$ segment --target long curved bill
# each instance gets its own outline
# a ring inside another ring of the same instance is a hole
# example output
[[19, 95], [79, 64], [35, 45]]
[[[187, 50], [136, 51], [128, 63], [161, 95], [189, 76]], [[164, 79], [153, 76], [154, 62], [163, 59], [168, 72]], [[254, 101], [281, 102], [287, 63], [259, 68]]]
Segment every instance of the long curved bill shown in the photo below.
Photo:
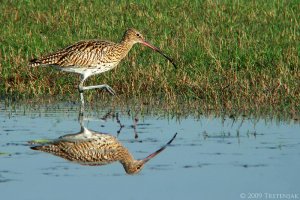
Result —
[[167, 59], [172, 63], [175, 69], [177, 69], [177, 67], [174, 62], [173, 59], [172, 59], [163, 53], [160, 49], [145, 41], [141, 42], [142, 44], [150, 48], [159, 53]]
[[177, 134], [178, 133], [175, 133], [171, 140], [166, 144], [158, 150], [148, 156], [147, 157], [143, 159], [144, 164], [145, 163], [152, 159], [153, 158], [161, 152], [169, 145], [170, 145], [175, 138]]

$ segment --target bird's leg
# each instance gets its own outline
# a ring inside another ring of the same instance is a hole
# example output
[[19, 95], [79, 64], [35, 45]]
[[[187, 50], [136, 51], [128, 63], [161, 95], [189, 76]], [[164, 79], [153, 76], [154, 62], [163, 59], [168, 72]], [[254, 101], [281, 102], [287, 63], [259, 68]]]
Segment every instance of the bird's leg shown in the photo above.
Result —
[[[81, 102], [79, 114], [79, 119], [78, 117], [79, 121], [83, 121], [80, 119], [83, 119], [84, 111], [85, 110], [84, 107], [84, 102]], [[81, 92], [80, 94], [82, 94]]]
[[85, 80], [85, 77], [83, 76], [81, 76], [81, 80], [79, 85], [78, 88], [80, 94], [81, 104], [81, 109], [80, 107], [82, 113], [84, 110], [84, 98], [83, 94], [84, 88], [83, 84]]
[[83, 107], [80, 107], [80, 111], [78, 116], [78, 120], [80, 124], [81, 128], [82, 131], [84, 129], [82, 128], [84, 125], [84, 111]]
[[114, 95], [116, 94], [114, 90], [109, 86], [106, 84], [91, 86], [83, 86], [84, 82], [88, 76], [86, 76], [82, 75], [81, 78], [80, 84], [79, 84], [78, 88], [80, 95], [82, 106], [84, 105], [84, 101], [83, 92], [84, 90], [97, 89], [102, 89], [102, 88], [107, 90], [110, 94]]
[[84, 100], [83, 91], [80, 92], [81, 106], [83, 109], [84, 111]]
[[114, 90], [109, 86], [106, 84], [101, 84], [103, 85], [88, 86], [86, 86], [82, 88], [83, 90], [96, 89], [101, 89], [103, 88], [107, 90], [111, 95], [115, 95], [116, 94]]

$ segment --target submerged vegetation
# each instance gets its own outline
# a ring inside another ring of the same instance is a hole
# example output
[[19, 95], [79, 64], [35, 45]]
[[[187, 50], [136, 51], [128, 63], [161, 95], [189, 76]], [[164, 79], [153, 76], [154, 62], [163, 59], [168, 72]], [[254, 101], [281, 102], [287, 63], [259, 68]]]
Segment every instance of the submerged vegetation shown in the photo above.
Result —
[[121, 100], [136, 98], [146, 103], [164, 100], [171, 105], [197, 105], [208, 110], [235, 110], [243, 112], [249, 112], [261, 109], [271, 111], [286, 112], [293, 116], [298, 116], [300, 111], [300, 65], [299, 61], [300, 47], [300, 5], [297, 0], [285, 1], [176, 1], [97, 1], [91, 2], [82, 0], [58, 1], [26, 0], [22, 1], [3, 1], [0, 6], [0, 23], [1, 27], [0, 42], [0, 96], [5, 99], [37, 99], [49, 96], [77, 100], [79, 95], [77, 91], [78, 79], [77, 75], [57, 71], [51, 68], [28, 68], [28, 60], [64, 47], [83, 39], [105, 39], [118, 42], [127, 28], [134, 27], [143, 33], [150, 42], [159, 47], [168, 55], [174, 59], [178, 67], [176, 70], [161, 56], [137, 44], [115, 70], [88, 78], [86, 85], [108, 83], [117, 93], [117, 97], [110, 97], [108, 93], [97, 90], [86, 92], [86, 96], [91, 103], [110, 98]]

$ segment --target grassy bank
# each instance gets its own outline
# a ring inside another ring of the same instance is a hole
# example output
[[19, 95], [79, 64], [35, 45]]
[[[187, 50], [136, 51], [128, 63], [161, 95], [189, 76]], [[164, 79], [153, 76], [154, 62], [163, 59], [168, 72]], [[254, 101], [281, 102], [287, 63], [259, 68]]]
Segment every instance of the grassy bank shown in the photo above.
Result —
[[[133, 48], [126, 59], [115, 70], [90, 78], [85, 84], [107, 83], [119, 94], [117, 98], [164, 99], [171, 103], [191, 101], [212, 109], [228, 109], [247, 110], [266, 109], [290, 112], [295, 115], [299, 115], [300, 89], [300, 65], [299, 61], [300, 47], [300, 6], [299, 1], [177, 1], [121, 1], [93, 2], [76, 0], [68, 1], [22, 1], [5, 1], [0, 3], [0, 72], [0, 94], [2, 98], [8, 97], [34, 99], [46, 96], [56, 96], [74, 99], [78, 98], [77, 88], [78, 75], [64, 73], [48, 68], [27, 68], [29, 59], [61, 48], [80, 40], [97, 38], [118, 41], [128, 27], [133, 27], [141, 31], [151, 43], [155, 44], [175, 60], [178, 66], [177, 71], [160, 55], [138, 45]], [[90, 101], [99, 101], [99, 98], [106, 98], [110, 94], [100, 91], [92, 91], [85, 94]]]

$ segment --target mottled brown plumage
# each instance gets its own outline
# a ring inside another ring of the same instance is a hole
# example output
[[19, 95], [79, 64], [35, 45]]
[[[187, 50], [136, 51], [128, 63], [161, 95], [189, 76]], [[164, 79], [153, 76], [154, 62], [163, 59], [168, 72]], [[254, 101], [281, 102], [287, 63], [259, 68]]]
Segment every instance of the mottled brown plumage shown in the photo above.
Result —
[[107, 134], [99, 133], [83, 128], [81, 132], [77, 134], [71, 134], [63, 136], [56, 140], [48, 144], [43, 145], [39, 146], [31, 147], [32, 149], [50, 153], [68, 160], [79, 163], [83, 165], [89, 165], [94, 166], [103, 165], [118, 161], [122, 164], [127, 174], [134, 174], [139, 172], [143, 167], [145, 163], [162, 151], [173, 141], [176, 136], [176, 133], [171, 140], [164, 146], [144, 159], [140, 160], [135, 160], [127, 148], [122, 145], [114, 136]]
[[119, 54], [112, 56], [111, 51], [118, 46], [114, 43], [105, 41], [89, 40], [87, 41], [81, 41], [73, 45], [52, 54], [36, 59], [31, 60], [30, 66], [33, 67], [43, 65], [53, 65], [58, 67], [62, 70], [69, 68], [93, 68], [100, 64], [107, 63], [112, 63], [116, 62], [120, 59]]
[[90, 86], [84, 87], [83, 84], [84, 82], [89, 76], [105, 72], [112, 69], [117, 66], [120, 61], [126, 56], [134, 44], [139, 43], [143, 44], [149, 47], [163, 55], [166, 58], [175, 65], [171, 59], [167, 56], [160, 50], [146, 41], [141, 33], [134, 29], [128, 29], [125, 33], [122, 39], [119, 43], [115, 43], [107, 41], [92, 40], [82, 41], [58, 51], [42, 57], [30, 60], [30, 67], [43, 66], [54, 66], [60, 70], [70, 72], [77, 73], [81, 74], [81, 81], [78, 87], [81, 94], [81, 100], [84, 104], [83, 95], [83, 91], [85, 90], [97, 88], [104, 88], [108, 90], [111, 94], [115, 94], [114, 90], [106, 84], [94, 86]]

